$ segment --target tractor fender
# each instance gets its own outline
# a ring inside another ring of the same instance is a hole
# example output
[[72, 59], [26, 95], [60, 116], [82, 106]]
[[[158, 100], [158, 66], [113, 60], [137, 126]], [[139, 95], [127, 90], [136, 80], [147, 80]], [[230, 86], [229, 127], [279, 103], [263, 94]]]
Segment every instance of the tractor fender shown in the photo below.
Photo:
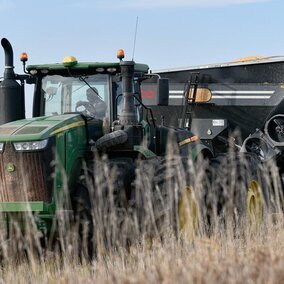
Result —
[[122, 144], [126, 142], [128, 138], [128, 135], [126, 131], [122, 130], [117, 130], [110, 133], [106, 134], [100, 138], [95, 142], [95, 147], [99, 150], [105, 149], [118, 145]]
[[189, 155], [193, 161], [196, 160], [197, 160], [197, 158], [201, 156], [204, 158], [211, 158], [214, 156], [212, 152], [209, 147], [208, 147], [201, 142], [193, 142], [195, 143], [191, 143], [186, 146], [187, 150], [186, 148], [188, 157]]

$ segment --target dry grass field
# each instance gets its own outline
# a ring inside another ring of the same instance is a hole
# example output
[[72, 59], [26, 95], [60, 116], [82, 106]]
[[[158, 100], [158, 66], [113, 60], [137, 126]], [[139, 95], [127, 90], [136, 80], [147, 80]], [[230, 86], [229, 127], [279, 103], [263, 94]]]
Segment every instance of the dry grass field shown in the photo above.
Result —
[[[215, 214], [214, 227], [209, 235], [204, 226], [202, 208], [198, 207], [199, 215], [198, 228], [195, 235], [188, 238], [183, 233], [176, 235], [170, 226], [163, 231], [163, 237], [159, 238], [156, 234], [149, 233], [151, 226], [145, 226], [146, 230], [141, 230], [138, 224], [139, 218], [133, 212], [127, 213], [114, 210], [105, 204], [113, 204], [113, 200], [104, 201], [93, 210], [94, 230], [98, 249], [96, 257], [90, 262], [78, 258], [78, 227], [72, 225], [67, 218], [63, 217], [59, 229], [58, 241], [62, 250], [50, 249], [40, 251], [38, 241], [38, 232], [31, 217], [27, 216], [28, 230], [24, 236], [15, 224], [9, 240], [5, 236], [5, 228], [1, 228], [0, 242], [2, 250], [0, 277], [1, 283], [283, 283], [284, 275], [284, 220], [281, 213], [271, 212], [266, 208], [264, 220], [260, 227], [252, 229], [248, 221], [240, 222], [236, 228], [231, 222], [229, 216], [225, 216], [227, 226], [223, 225]], [[152, 218], [155, 205], [147, 204], [147, 210], [143, 211], [143, 218], [148, 220]], [[201, 172], [198, 168], [194, 174], [197, 185], [202, 178]], [[106, 180], [100, 175], [95, 186]], [[145, 187], [147, 183], [144, 178], [142, 187], [147, 191]], [[277, 175], [275, 175], [275, 185], [279, 183]], [[229, 171], [232, 176], [234, 171]]]
[[61, 259], [52, 254], [48, 255], [41, 262], [37, 259], [21, 262], [7, 261], [1, 268], [0, 276], [3, 283], [283, 283], [284, 273], [283, 269], [284, 261], [284, 241], [283, 224], [281, 222], [254, 236], [247, 235], [239, 238], [217, 234], [209, 239], [205, 237], [198, 237], [192, 242], [178, 241], [170, 236], [165, 239], [163, 244], [158, 241], [153, 243], [151, 248], [144, 244], [135, 245], [128, 251], [121, 249], [110, 253], [98, 255], [98, 259], [90, 263], [78, 263], [72, 257], [67, 255]]

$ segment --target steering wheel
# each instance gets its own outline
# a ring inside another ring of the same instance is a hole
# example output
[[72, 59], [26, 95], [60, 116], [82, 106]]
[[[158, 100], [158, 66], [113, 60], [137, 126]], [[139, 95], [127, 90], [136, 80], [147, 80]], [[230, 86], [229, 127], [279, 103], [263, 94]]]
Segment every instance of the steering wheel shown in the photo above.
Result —
[[[89, 116], [93, 116], [95, 115], [93, 109], [94, 111], [94, 107], [90, 102], [86, 101], [78, 101], [75, 108], [75, 112], [80, 112], [84, 114], [91, 115]], [[83, 107], [83, 110], [79, 110], [80, 107]]]

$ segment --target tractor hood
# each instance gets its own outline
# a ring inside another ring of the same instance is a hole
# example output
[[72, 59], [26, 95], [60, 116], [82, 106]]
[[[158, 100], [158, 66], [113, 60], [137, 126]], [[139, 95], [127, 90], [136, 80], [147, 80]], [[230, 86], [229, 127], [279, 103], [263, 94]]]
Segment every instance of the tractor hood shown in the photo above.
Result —
[[55, 116], [41, 117], [19, 120], [5, 124], [0, 126], [0, 142], [17, 141], [33, 141], [42, 140], [61, 133], [69, 129], [85, 125], [85, 122], [81, 115], [77, 114], [64, 114], [66, 115]]

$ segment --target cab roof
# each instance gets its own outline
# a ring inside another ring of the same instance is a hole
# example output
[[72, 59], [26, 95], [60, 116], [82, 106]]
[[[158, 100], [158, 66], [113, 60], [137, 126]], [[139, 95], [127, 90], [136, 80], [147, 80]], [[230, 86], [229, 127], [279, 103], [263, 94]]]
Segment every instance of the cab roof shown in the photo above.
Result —
[[[67, 64], [59, 63], [50, 64], [28, 65], [27, 67], [27, 71], [30, 72], [33, 70], [42, 71], [46, 71], [41, 73], [65, 73], [70, 72], [67, 70], [69, 70], [75, 73], [119, 73], [120, 71], [120, 63], [118, 62], [79, 62], [69, 67], [65, 65]], [[135, 63], [134, 68], [136, 73], [137, 72], [148, 73], [149, 67], [147, 64]], [[115, 68], [115, 72], [114, 70], [111, 72], [107, 70], [109, 68]]]

